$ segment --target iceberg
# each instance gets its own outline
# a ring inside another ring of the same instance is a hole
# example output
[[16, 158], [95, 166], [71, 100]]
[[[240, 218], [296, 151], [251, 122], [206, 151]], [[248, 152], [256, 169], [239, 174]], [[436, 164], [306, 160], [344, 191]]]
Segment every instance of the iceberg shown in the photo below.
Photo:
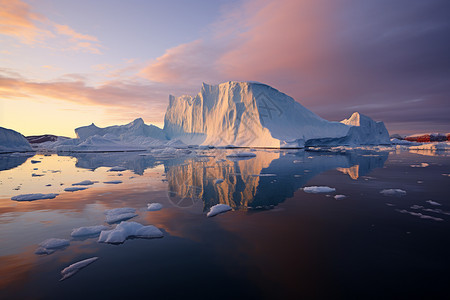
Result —
[[35, 193], [33, 194], [23, 194], [15, 196], [12, 197], [11, 200], [18, 201], [30, 201], [48, 199], [52, 199], [59, 195], [55, 193], [44, 194], [40, 193]]
[[70, 265], [62, 270], [61, 272], [62, 278], [59, 280], [62, 281], [72, 276], [78, 272], [78, 271], [94, 262], [99, 258], [97, 257], [91, 257], [93, 258], [86, 259]]
[[385, 196], [395, 196], [400, 197], [406, 195], [406, 191], [405, 191], [401, 189], [385, 189], [379, 192]]
[[85, 180], [77, 183], [72, 184], [72, 186], [81, 185], [92, 185], [98, 181]]
[[177, 98], [169, 95], [169, 105], [166, 112], [164, 122], [164, 131], [168, 139], [178, 139], [187, 144], [200, 145], [247, 147], [301, 148], [305, 146], [328, 145], [367, 145], [390, 144], [389, 135], [383, 123], [374, 121], [368, 117], [356, 112], [348, 119], [338, 122], [327, 121], [306, 108], [287, 95], [267, 85], [251, 82], [235, 82], [231, 81], [217, 85], [211, 85], [203, 84], [200, 92], [194, 97], [185, 95]]
[[79, 191], [87, 189], [87, 187], [67, 187], [69, 188], [65, 188], [64, 191], [68, 192], [72, 192]]
[[117, 225], [115, 229], [102, 231], [98, 240], [98, 242], [107, 243], [111, 243], [115, 244], [122, 243], [129, 237], [145, 238], [156, 238], [163, 237], [163, 233], [156, 227], [152, 225], [144, 226], [140, 223], [124, 221]]
[[111, 181], [106, 181], [102, 183], [109, 184], [119, 184], [124, 182], [120, 180], [113, 180]]
[[33, 151], [32, 147], [23, 135], [13, 130], [1, 127], [0, 128], [0, 153], [24, 152]]

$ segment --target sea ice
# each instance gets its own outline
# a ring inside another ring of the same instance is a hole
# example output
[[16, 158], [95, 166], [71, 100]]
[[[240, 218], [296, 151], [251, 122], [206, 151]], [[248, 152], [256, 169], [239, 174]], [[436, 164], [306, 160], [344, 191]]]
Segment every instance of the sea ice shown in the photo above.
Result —
[[81, 227], [73, 229], [71, 235], [73, 237], [87, 236], [92, 235], [96, 235], [100, 234], [101, 231], [109, 229], [109, 227], [102, 225], [95, 225], [97, 226], [93, 226]]
[[137, 216], [138, 215], [134, 212], [137, 211], [133, 208], [127, 207], [123, 207], [125, 208], [118, 208], [105, 211], [106, 217], [106, 222], [110, 224], [130, 219]]
[[398, 210], [398, 212], [405, 214], [410, 214], [410, 215], [418, 217], [422, 219], [428, 219], [436, 221], [443, 221], [443, 219], [442, 218], [438, 218], [427, 215], [421, 214], [423, 213], [418, 213], [405, 210]]
[[229, 205], [223, 204], [218, 204], [211, 207], [209, 212], [207, 213], [207, 217], [212, 217], [218, 214], [226, 212], [232, 210], [232, 209]]
[[86, 259], [70, 265], [62, 270], [61, 273], [61, 274], [63, 277], [59, 280], [62, 281], [72, 276], [78, 272], [78, 271], [92, 263], [98, 259], [98, 257], [91, 257], [93, 258]]
[[77, 183], [72, 184], [73, 186], [78, 185], [92, 185], [98, 181], [85, 180]]
[[406, 191], [399, 189], [385, 189], [379, 192], [385, 196], [396, 196], [400, 197], [406, 195]]
[[147, 209], [149, 211], [156, 211], [161, 210], [163, 206], [161, 205], [163, 204], [157, 203], [149, 203]]
[[64, 191], [69, 192], [73, 192], [87, 189], [87, 187], [68, 187], [64, 189]]
[[409, 166], [413, 167], [427, 167], [430, 165], [427, 163], [421, 163], [420, 164], [412, 165]]
[[111, 181], [107, 181], [102, 183], [109, 184], [119, 184], [123, 182], [120, 180], [113, 180]]
[[66, 247], [70, 245], [70, 241], [66, 239], [52, 238], [51, 238], [44, 241], [39, 244], [40, 247], [36, 249], [35, 254], [49, 254], [53, 253], [56, 249], [60, 249]]
[[337, 200], [340, 200], [346, 198], [347, 196], [339, 194], [340, 195], [336, 195], [333, 197]]
[[328, 193], [335, 192], [335, 190], [337, 189], [326, 186], [312, 186], [308, 187], [305, 187], [303, 188], [304, 192], [309, 193]]
[[102, 231], [98, 240], [98, 242], [109, 243], [123, 243], [128, 237], [149, 238], [155, 238], [162, 237], [163, 233], [156, 227], [152, 225], [144, 226], [140, 223], [124, 221], [117, 225], [115, 229], [110, 230]]
[[428, 203], [435, 206], [441, 206], [441, 204], [437, 202], [431, 200], [427, 200], [429, 201], [425, 201]]
[[23, 194], [15, 196], [12, 197], [11, 200], [20, 201], [30, 201], [48, 199], [52, 199], [59, 195], [55, 193], [44, 194], [40, 193], [36, 193], [34, 194]]

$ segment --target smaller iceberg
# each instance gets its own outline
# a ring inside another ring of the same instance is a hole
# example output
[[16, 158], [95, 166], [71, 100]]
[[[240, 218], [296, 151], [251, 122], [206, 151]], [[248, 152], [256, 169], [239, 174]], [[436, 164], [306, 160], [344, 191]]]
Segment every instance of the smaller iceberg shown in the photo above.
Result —
[[98, 240], [98, 242], [107, 243], [117, 244], [122, 243], [129, 237], [143, 238], [158, 238], [163, 237], [163, 233], [156, 227], [152, 225], [144, 226], [140, 223], [124, 221], [117, 225], [115, 229], [110, 230], [102, 231]]
[[99, 258], [97, 257], [91, 257], [93, 258], [86, 259], [70, 265], [62, 270], [61, 272], [62, 278], [59, 280], [62, 281], [72, 276], [78, 272], [78, 271], [94, 262]]
[[218, 204], [211, 207], [209, 212], [207, 213], [207, 217], [212, 217], [217, 215], [221, 213], [223, 213], [232, 210], [232, 209], [229, 205], [223, 204]]

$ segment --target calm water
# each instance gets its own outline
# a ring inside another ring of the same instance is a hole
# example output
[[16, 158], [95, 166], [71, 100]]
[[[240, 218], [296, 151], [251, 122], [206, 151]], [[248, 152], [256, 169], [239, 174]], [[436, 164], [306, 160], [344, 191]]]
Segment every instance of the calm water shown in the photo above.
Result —
[[[196, 156], [190, 155], [179, 158], [164, 158], [138, 153], [78, 154], [74, 156], [0, 155], [0, 299], [29, 299], [128, 298], [177, 299], [190, 297], [214, 299], [333, 298], [447, 298], [450, 275], [450, 176], [450, 158], [449, 154], [429, 152], [346, 151], [338, 153], [298, 151], [255, 151], [256, 157], [245, 160], [228, 160], [226, 155], [236, 150], [210, 150]], [[119, 245], [97, 243], [97, 238], [74, 239], [69, 236], [73, 228], [105, 224], [104, 210], [120, 207], [137, 208], [138, 217], [129, 220], [161, 228], [165, 237], [157, 239], [130, 239]], [[41, 241], [52, 237], [71, 239], [70, 246], [45, 256], [33, 254]], [[100, 259], [61, 283], [60, 271], [70, 264], [96, 255]], [[55, 199], [22, 202], [12, 201], [11, 196], [28, 193], [60, 193]], [[233, 211], [208, 219], [206, 213], [210, 207], [222, 202], [233, 207]], [[301, 187], [314, 185], [334, 187], [337, 192], [329, 194], [308, 194]], [[64, 188], [83, 180], [99, 181], [84, 191], [64, 192]], [[396, 188], [407, 191], [405, 196], [382, 196], [380, 190]], [[150, 213], [144, 209], [150, 202], [160, 202], [164, 208]], [[124, 172], [107, 172], [113, 166], [126, 167]], [[112, 180], [122, 180], [121, 184], [113, 185], [103, 183]], [[346, 199], [336, 200], [334, 194], [346, 195]], [[442, 204], [432, 206], [428, 200]], [[225, 179], [217, 185], [215, 179]]]

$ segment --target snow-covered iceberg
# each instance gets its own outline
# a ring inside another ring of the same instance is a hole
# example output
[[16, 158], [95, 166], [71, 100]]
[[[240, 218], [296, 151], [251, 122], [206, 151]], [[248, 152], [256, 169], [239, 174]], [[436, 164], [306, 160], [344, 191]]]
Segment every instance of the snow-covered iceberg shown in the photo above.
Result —
[[0, 153], [23, 152], [33, 151], [32, 147], [23, 135], [13, 130], [0, 127]]
[[126, 239], [130, 237], [145, 238], [156, 238], [163, 237], [163, 233], [156, 227], [152, 225], [144, 226], [140, 223], [124, 221], [117, 225], [115, 229], [102, 231], [98, 240], [98, 242], [109, 243], [123, 243]]
[[179, 139], [187, 144], [223, 146], [231, 145], [249, 147], [298, 147], [320, 145], [350, 145], [373, 144], [390, 144], [389, 135], [383, 123], [374, 121], [368, 117], [355, 112], [349, 119], [339, 122], [330, 122], [318, 116], [287, 95], [269, 86], [260, 83], [240, 82], [228, 82], [218, 85], [211, 85], [203, 84], [201, 91], [194, 97], [185, 95], [177, 98], [170, 96], [164, 123], [164, 131], [168, 139]]

